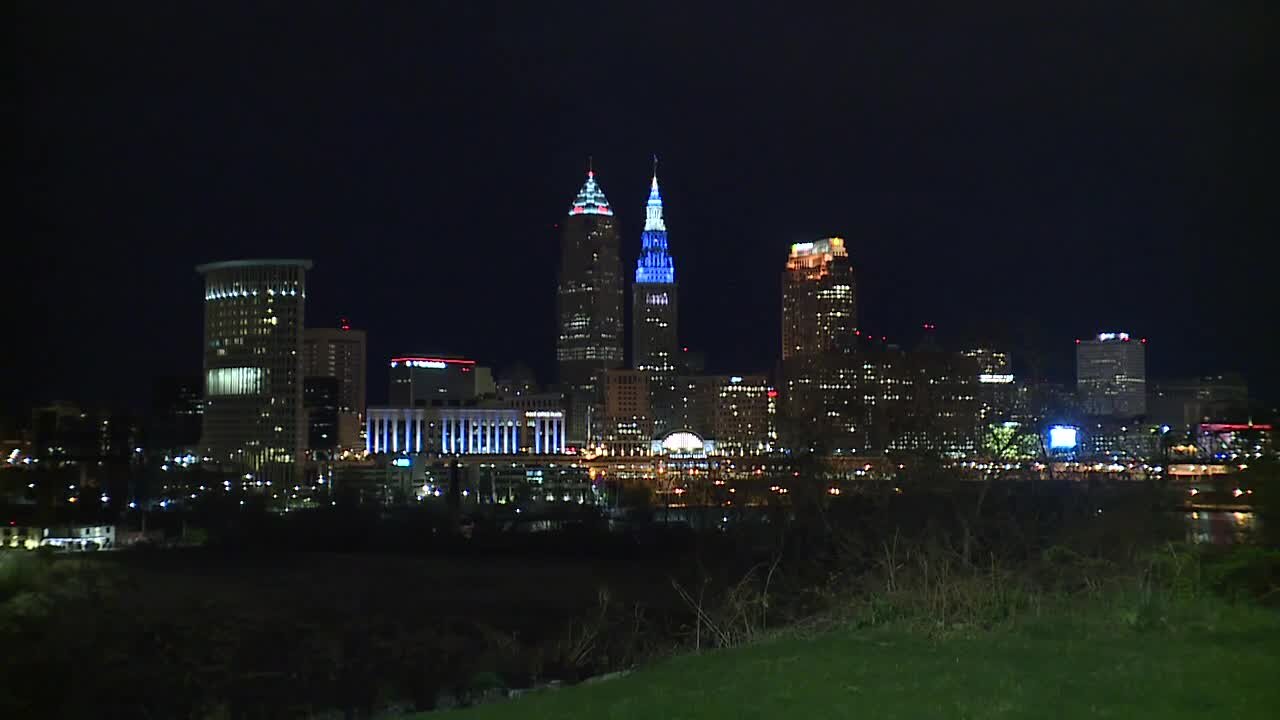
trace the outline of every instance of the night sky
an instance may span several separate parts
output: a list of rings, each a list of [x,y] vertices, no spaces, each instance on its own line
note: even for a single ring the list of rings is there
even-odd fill
[[[553,380],[555,283],[560,223],[583,179],[588,154],[621,225],[628,277],[638,250],[652,154],[657,152],[680,293],[682,343],[707,351],[711,371],[771,371],[778,353],[779,275],[789,244],[835,233],[847,237],[858,276],[860,326],[910,347],[922,322],[935,322],[944,345],[986,339],[1038,360],[1055,379],[1071,381],[1075,337],[1116,329],[1147,337],[1152,376],[1241,370],[1260,394],[1277,397],[1277,106],[1266,50],[1278,37],[1274,3],[1007,3],[885,3],[894,9],[804,10],[791,4],[606,3],[299,3],[19,3],[14,19],[17,134],[15,240],[4,253],[5,312],[3,398],[9,408],[55,399],[143,405],[153,377],[201,370],[202,286],[196,263],[247,257],[310,257],[308,323],[333,326],[340,313],[370,332],[370,402],[385,400],[385,358],[406,351],[453,352],[501,366],[519,359]]]

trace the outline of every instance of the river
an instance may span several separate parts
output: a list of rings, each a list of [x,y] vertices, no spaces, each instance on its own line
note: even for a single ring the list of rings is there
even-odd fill
[[[1185,519],[1186,539],[1191,542],[1201,544],[1226,545],[1253,542],[1256,535],[1261,529],[1262,520],[1256,513],[1249,511],[1198,510],[1183,513]]]

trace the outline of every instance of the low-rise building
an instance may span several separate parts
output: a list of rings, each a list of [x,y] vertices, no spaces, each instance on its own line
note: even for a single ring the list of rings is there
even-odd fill
[[[32,550],[42,547],[52,547],[59,550],[79,552],[112,549],[116,546],[116,527],[112,525],[83,525],[43,527],[39,526],[22,526],[10,525],[0,528],[0,547]]]

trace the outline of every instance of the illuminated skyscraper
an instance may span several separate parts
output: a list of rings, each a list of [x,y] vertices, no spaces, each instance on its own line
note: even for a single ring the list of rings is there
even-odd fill
[[[560,382],[572,399],[568,438],[569,444],[582,445],[587,439],[590,410],[597,400],[598,378],[603,371],[621,366],[624,362],[623,339],[623,278],[620,257],[620,244],[612,209],[595,179],[594,172],[589,170],[586,181],[573,202],[564,225],[558,287],[558,326],[557,355]]]
[[[204,408],[201,446],[215,462],[231,465],[256,474],[258,479],[291,482],[300,477],[302,453],[306,450],[306,426],[303,408],[303,367],[302,348],[305,296],[305,272],[311,268],[310,260],[276,259],[219,262],[201,265],[195,269],[205,277]]]
[[[813,357],[832,352],[847,352],[853,348],[856,325],[856,288],[853,271],[843,238],[834,237],[811,242],[792,244],[782,279],[782,358],[786,360],[796,357]]]
[[[655,167],[646,209],[646,217],[633,288],[633,343],[632,366],[647,375],[651,396],[651,404],[658,433],[669,429],[672,413],[673,381],[676,370],[676,355],[679,350],[677,324],[678,316],[677,289],[673,261],[669,251],[663,208]]]
[[[1128,333],[1102,332],[1093,340],[1077,340],[1077,391],[1086,413],[1093,416],[1134,417],[1146,414],[1145,340],[1133,341]]]
[[[782,277],[782,362],[780,375],[784,414],[790,419],[787,442],[795,447],[806,447],[815,433],[824,433],[841,438],[829,448],[855,451],[866,446],[856,438],[861,428],[857,407],[859,400],[852,382],[862,363],[853,356],[856,326],[854,273],[842,238],[834,237],[811,242],[792,244]]]

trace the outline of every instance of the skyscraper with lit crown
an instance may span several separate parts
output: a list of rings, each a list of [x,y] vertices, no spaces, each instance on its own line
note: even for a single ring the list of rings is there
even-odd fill
[[[1076,340],[1077,391],[1087,415],[1121,418],[1137,417],[1146,414],[1146,393],[1145,338],[1135,341],[1126,332],[1104,332],[1089,340]]]
[[[583,445],[589,437],[591,407],[596,403],[600,376],[604,371],[621,366],[624,361],[623,338],[623,279],[620,255],[620,243],[612,210],[595,178],[593,170],[589,170],[585,181],[569,210],[561,240],[561,261],[558,280],[558,326],[557,353],[559,380],[570,399],[570,416],[567,441],[572,445]]]
[[[815,356],[832,352],[846,352],[853,347],[856,324],[856,294],[854,273],[843,238],[831,237],[811,242],[792,244],[782,279],[782,356],[784,360],[794,357]]]
[[[658,431],[665,430],[674,409],[668,399],[675,373],[675,361],[678,348],[678,315],[677,292],[673,260],[669,252],[667,234],[655,163],[655,169],[647,202],[641,252],[637,262],[632,304],[633,342],[632,364],[635,369],[646,373],[652,397],[650,403]]]

